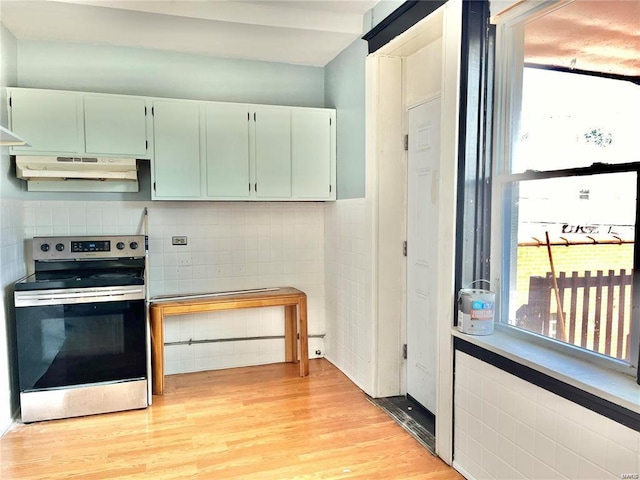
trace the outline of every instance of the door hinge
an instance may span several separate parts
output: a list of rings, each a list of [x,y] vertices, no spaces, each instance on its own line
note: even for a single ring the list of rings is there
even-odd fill
[[[403,241],[403,256],[407,257],[407,241]]]
[[[407,344],[403,344],[402,351],[402,355],[405,360],[407,359]]]
[[[404,151],[408,151],[409,142],[408,138],[408,134],[407,133],[404,137]]]

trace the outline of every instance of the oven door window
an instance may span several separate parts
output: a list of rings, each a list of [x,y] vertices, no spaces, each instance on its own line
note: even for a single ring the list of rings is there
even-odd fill
[[[144,300],[84,304],[29,307],[16,308],[16,325],[20,389],[22,392],[99,383],[142,379],[146,377],[146,348]]]

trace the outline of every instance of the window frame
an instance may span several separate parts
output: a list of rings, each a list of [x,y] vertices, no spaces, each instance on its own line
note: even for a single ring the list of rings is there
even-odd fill
[[[640,358],[640,288],[633,289],[632,300],[631,350],[632,368],[626,362],[568,344],[506,324],[508,317],[508,295],[510,287],[510,251],[513,247],[508,224],[504,219],[510,217],[510,209],[505,210],[503,203],[507,188],[516,181],[560,177],[577,176],[630,171],[637,171],[636,221],[633,268],[633,285],[640,285],[640,250],[637,246],[640,236],[640,162],[621,164],[596,164],[586,167],[519,173],[510,173],[509,166],[518,132],[522,97],[521,84],[525,65],[524,58],[524,28],[527,22],[539,18],[540,14],[567,5],[567,0],[551,0],[542,2],[522,2],[495,19],[496,31],[493,138],[493,162],[491,202],[491,244],[490,249],[492,286],[496,293],[496,323],[498,328],[505,329],[518,336],[532,342],[567,354],[635,377],[636,382],[640,384],[639,364]]]

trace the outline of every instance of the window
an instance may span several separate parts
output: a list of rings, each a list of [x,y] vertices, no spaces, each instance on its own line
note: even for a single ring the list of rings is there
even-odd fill
[[[607,358],[637,373],[640,330],[639,315],[631,308],[638,305],[633,296],[633,273],[640,257],[635,248],[640,182],[640,91],[637,72],[630,72],[627,62],[615,63],[615,44],[605,46],[613,55],[599,57],[597,30],[577,30],[558,23],[568,19],[577,25],[579,16],[609,15],[603,10],[583,10],[603,7],[600,2],[575,2],[549,8],[548,3],[502,24],[498,30],[496,90],[497,104],[492,207],[492,268],[494,283],[499,284],[500,319],[509,325],[555,342],[558,346],[571,345],[585,352]]]

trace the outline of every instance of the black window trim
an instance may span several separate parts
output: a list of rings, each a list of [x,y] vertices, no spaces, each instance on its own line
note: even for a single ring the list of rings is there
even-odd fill
[[[500,175],[500,179],[492,177],[494,146],[493,128],[494,104],[494,75],[496,63],[496,27],[490,24],[488,2],[482,1],[463,1],[463,33],[461,59],[460,126],[458,174],[458,198],[456,226],[455,292],[473,280],[490,278],[489,266],[491,250],[490,242],[492,199],[492,183],[529,179],[632,171],[638,172],[638,181],[635,240],[637,246],[640,238],[640,163],[616,164],[594,164],[588,167],[541,172],[528,171],[520,174]],[[640,431],[640,415],[634,412],[514,361],[455,337],[454,350],[465,351],[475,357],[608,418]],[[640,285],[640,248],[634,248],[634,285]],[[635,288],[633,296],[633,310],[636,315],[640,314],[640,288]],[[638,83],[639,78],[612,76],[617,79]],[[640,384],[640,352],[639,355],[636,383]],[[575,71],[571,73],[594,75],[594,72]],[[474,240],[465,242],[465,235],[472,235]],[[546,67],[550,69],[563,70],[560,68]],[[457,305],[453,306],[457,316]]]

